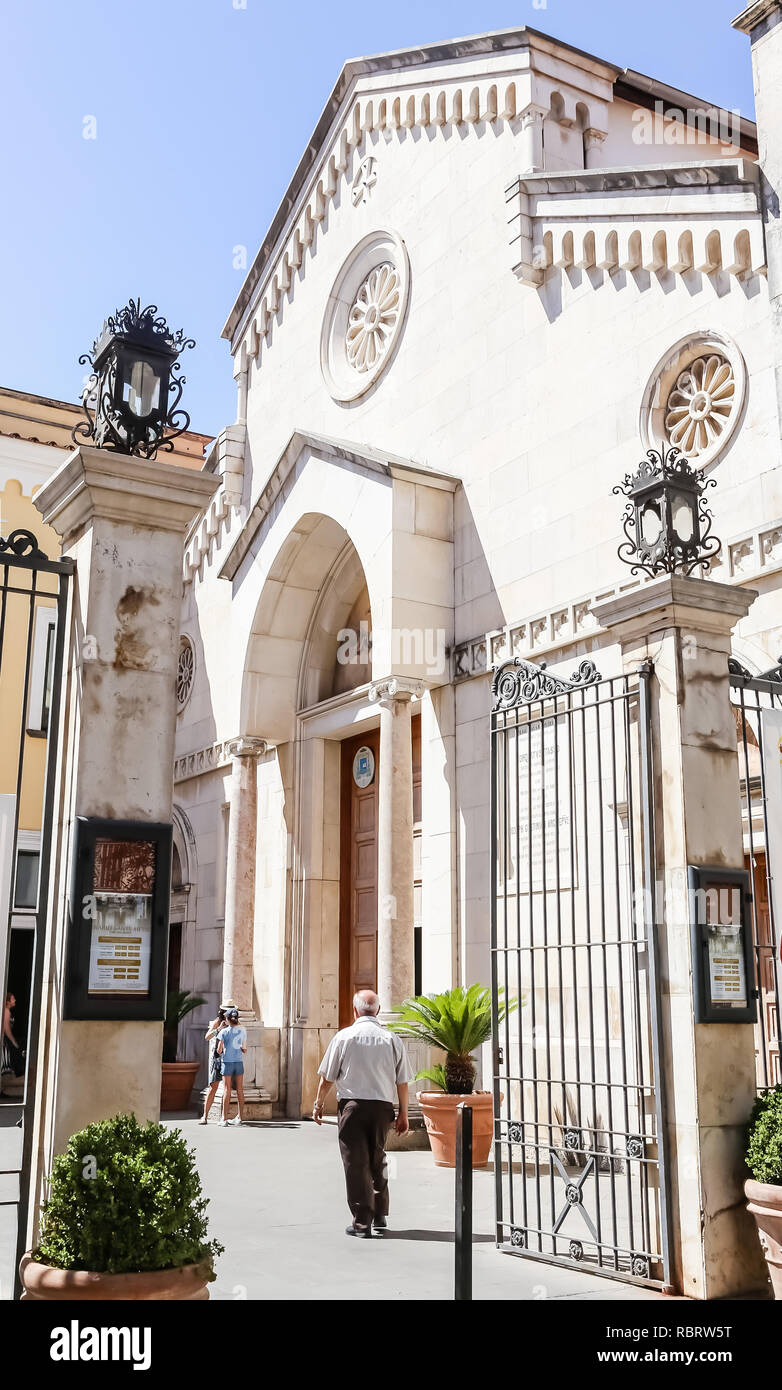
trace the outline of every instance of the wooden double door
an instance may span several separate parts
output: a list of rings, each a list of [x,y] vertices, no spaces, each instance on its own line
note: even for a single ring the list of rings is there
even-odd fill
[[[379,729],[343,741],[341,759],[340,906],[339,1015],[339,1026],[344,1027],[352,1021],[352,999],[356,990],[377,988],[378,872],[379,771],[380,767]],[[413,716],[412,739],[415,934],[416,948],[416,980],[420,973],[420,847],[421,825],[421,735],[420,716]],[[374,762],[371,780],[367,781],[367,759],[362,755],[356,768],[356,759],[361,749],[368,749]]]

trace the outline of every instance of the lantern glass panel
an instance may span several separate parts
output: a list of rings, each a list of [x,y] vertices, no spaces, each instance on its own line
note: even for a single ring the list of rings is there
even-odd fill
[[[647,501],[642,508],[640,520],[640,529],[642,538],[645,544],[653,546],[659,538],[662,527],[659,505],[651,501]]]
[[[673,527],[680,541],[687,544],[691,541],[695,533],[695,523],[691,498],[676,493],[672,499],[671,510]]]
[[[131,365],[130,379],[125,381],[124,399],[132,413],[140,419],[145,419],[158,407],[160,398],[160,378],[154,366],[144,359],[135,359]]]

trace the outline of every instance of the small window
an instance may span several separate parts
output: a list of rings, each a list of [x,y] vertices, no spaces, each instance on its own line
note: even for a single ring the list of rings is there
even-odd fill
[[[29,734],[44,734],[48,733],[52,691],[56,625],[56,611],[50,608],[39,607],[36,614],[32,661],[31,665],[27,728]]]
[[[14,899],[14,909],[36,909],[37,905],[39,873],[39,851],[19,850],[17,856],[17,866]]]

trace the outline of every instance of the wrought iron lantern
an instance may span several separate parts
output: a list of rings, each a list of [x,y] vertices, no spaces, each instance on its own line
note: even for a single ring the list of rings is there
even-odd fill
[[[141,309],[141,300],[132,300],[107,319],[91,351],[79,357],[80,364],[89,364],[92,370],[81,401],[87,420],[74,427],[72,437],[76,443],[88,438],[99,448],[115,450],[146,458],[154,458],[158,450],[173,450],[173,440],[188,428],[190,420],[186,412],[178,408],[186,378],[180,375],[179,356],[184,349],[196,346],[193,339],[185,338],[182,330],[172,331],[153,304]]]
[[[613,487],[614,494],[624,494],[629,500],[622,520],[626,539],[618,548],[618,556],[632,567],[632,573],[643,572],[651,576],[663,573],[688,575],[698,568],[707,570],[711,559],[720,548],[721,542],[711,532],[712,517],[701,495],[716,482],[713,478],[705,479],[691,468],[687,458],[674,446],[667,451],[650,449],[634,474],[626,474],[623,484]]]

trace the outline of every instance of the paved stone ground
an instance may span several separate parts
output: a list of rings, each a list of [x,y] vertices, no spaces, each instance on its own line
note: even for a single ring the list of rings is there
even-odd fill
[[[210,1201],[210,1233],[226,1245],[211,1292],[212,1299],[290,1300],[450,1300],[453,1296],[454,1172],[435,1168],[429,1151],[389,1154],[391,1205],[388,1234],[381,1239],[353,1240],[343,1234],[349,1219],[335,1125],[288,1121],[263,1122],[238,1128],[199,1127],[196,1116],[168,1119],[195,1148],[204,1190]],[[489,1170],[474,1174],[474,1298],[480,1300],[659,1300],[663,1296],[641,1288],[500,1253],[493,1243],[493,1175]]]

